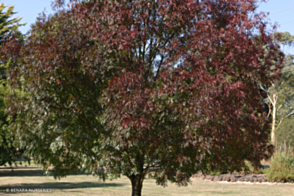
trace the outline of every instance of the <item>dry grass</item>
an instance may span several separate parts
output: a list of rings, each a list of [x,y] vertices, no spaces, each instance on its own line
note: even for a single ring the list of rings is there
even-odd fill
[[[267,160],[263,160],[261,161],[261,165],[270,165],[271,163],[271,159]]]
[[[31,195],[35,196],[54,195],[66,195],[75,196],[90,195],[113,196],[127,196],[131,194],[131,185],[128,179],[125,177],[111,181],[107,181],[104,183],[91,176],[83,175],[71,175],[60,180],[56,180],[51,176],[44,176],[41,168],[35,167],[24,167],[14,170],[12,173],[10,169],[4,169],[3,166],[0,170],[0,195],[9,195],[5,193],[6,189],[16,188],[20,189],[39,188],[51,189],[52,191],[48,193],[37,192],[25,193],[18,193],[15,195],[27,196]],[[211,182],[199,180],[192,178],[192,185],[185,187],[178,187],[173,184],[168,184],[168,187],[164,188],[156,185],[154,179],[145,179],[143,187],[143,195],[148,196],[156,196],[160,195],[165,196],[190,196],[195,195],[199,196],[218,195],[243,195],[258,196],[262,195],[271,196],[282,196],[293,195],[294,191],[294,185],[275,185],[253,184],[227,184]]]

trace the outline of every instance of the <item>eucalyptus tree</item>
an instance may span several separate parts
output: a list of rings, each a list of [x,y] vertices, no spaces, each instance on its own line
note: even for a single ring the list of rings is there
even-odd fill
[[[290,53],[284,55],[283,60],[277,63],[282,64],[281,77],[273,81],[267,85],[260,85],[261,89],[267,94],[266,98],[266,102],[269,107],[269,111],[268,115],[271,119],[272,123],[271,124],[272,128],[271,129],[271,142],[274,146],[276,143],[276,138],[275,133],[285,119],[291,117],[294,113],[294,90],[293,92],[294,84],[293,78],[294,70],[293,55]],[[276,42],[281,45],[281,50],[284,54],[293,47],[294,41],[294,37],[288,32],[275,32],[274,38],[279,40]]]

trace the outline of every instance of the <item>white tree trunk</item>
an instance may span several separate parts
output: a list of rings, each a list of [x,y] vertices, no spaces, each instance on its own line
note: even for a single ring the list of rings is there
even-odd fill
[[[271,137],[271,141],[272,145],[275,145],[275,131],[276,115],[276,110],[277,100],[276,91],[273,95],[272,103],[273,107],[272,116],[273,114],[272,119],[272,124]]]

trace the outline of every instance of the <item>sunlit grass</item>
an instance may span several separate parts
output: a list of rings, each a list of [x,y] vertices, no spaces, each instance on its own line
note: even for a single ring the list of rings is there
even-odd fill
[[[16,188],[20,189],[25,188],[39,188],[50,189],[52,192],[45,192],[17,193],[17,195],[22,195],[26,196],[31,195],[71,195],[76,196],[80,195],[123,196],[131,195],[131,182],[125,177],[124,177],[110,181],[102,182],[92,176],[82,175],[71,175],[61,179],[62,180],[54,180],[53,176],[44,176],[44,173],[41,168],[26,167],[28,168],[15,169],[12,173],[10,169],[0,169],[0,195],[5,192],[6,189]],[[210,195],[248,195],[252,196],[267,195],[272,196],[279,195],[288,196],[293,195],[294,191],[294,186],[285,184],[278,185],[258,184],[243,184],[239,183],[235,184],[229,183],[219,183],[207,181],[203,181],[192,177],[192,184],[186,187],[179,187],[173,184],[169,183],[167,187],[164,188],[155,184],[155,180],[151,179],[145,179],[143,186],[143,196],[155,196],[159,195],[168,196],[190,196],[195,195],[199,196]]]

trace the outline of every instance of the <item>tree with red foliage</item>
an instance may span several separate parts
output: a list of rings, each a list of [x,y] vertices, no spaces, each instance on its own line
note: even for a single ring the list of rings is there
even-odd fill
[[[124,175],[128,177],[132,184],[132,195],[141,195],[143,181],[147,174],[156,179],[157,184],[165,186],[168,180],[179,185],[188,185],[191,175],[198,171],[207,172],[211,170],[227,171],[239,170],[244,164],[244,160],[249,160],[255,165],[259,164],[261,159],[270,157],[273,149],[268,143],[269,121],[264,111],[257,84],[261,83],[266,84],[279,76],[280,68],[277,62],[282,58],[279,47],[273,40],[270,33],[266,28],[263,14],[256,14],[257,4],[255,0],[176,0],[164,1],[100,0],[78,1],[72,0],[67,9],[62,9],[65,1],[56,1],[54,6],[57,10],[56,14],[48,17],[41,16],[31,30],[25,43],[19,46],[12,39],[8,40],[3,53],[13,52],[13,65],[9,71],[11,87],[24,90],[24,97],[9,96],[7,101],[11,105],[8,109],[12,116],[17,116],[11,129],[18,133],[22,145],[26,146],[27,152],[46,168],[53,164],[55,177],[60,177],[85,169],[103,178]]]

